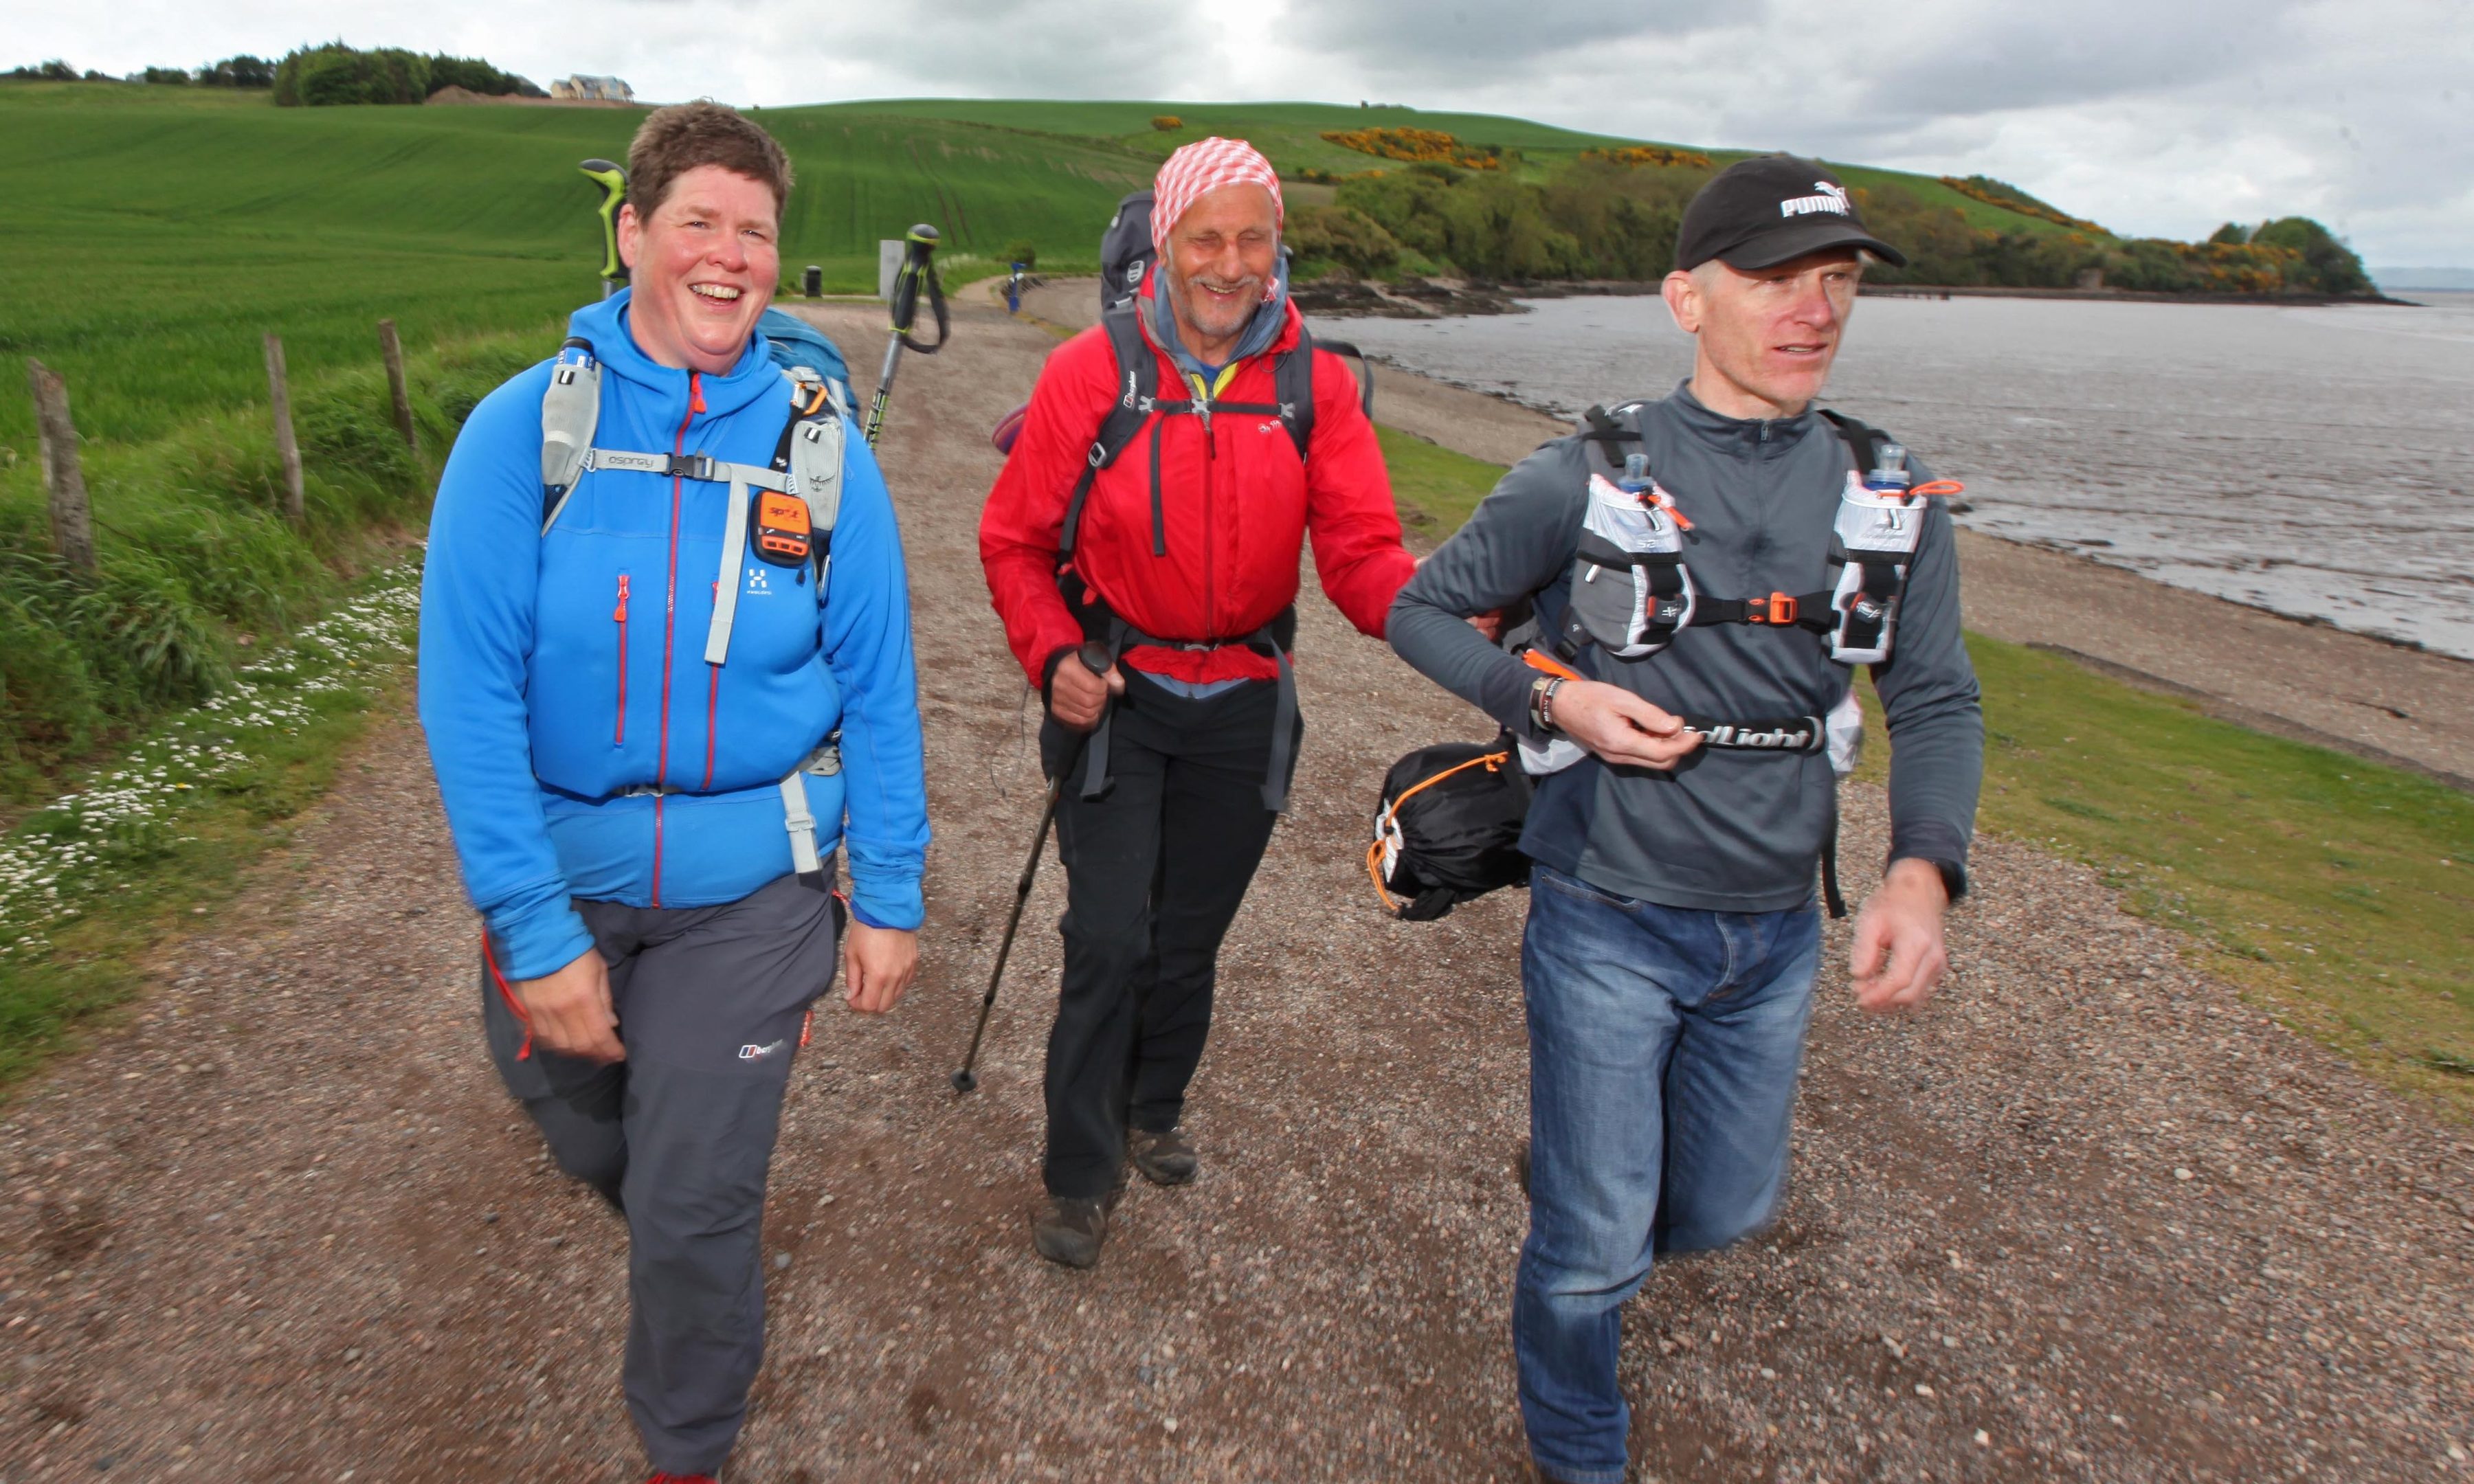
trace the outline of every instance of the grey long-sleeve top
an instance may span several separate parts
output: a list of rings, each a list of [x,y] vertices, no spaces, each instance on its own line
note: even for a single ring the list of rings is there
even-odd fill
[[[1602,764],[1595,756],[1540,780],[1521,846],[1532,858],[1609,892],[1674,907],[1730,911],[1790,910],[1810,899],[1818,855],[1834,818],[1834,779],[1827,756],[1702,749],[1668,773]],[[1819,415],[1749,421],[1717,415],[1682,387],[1638,414],[1651,470],[1696,527],[1684,558],[1701,593],[1717,598],[1811,592],[1828,585],[1832,520],[1852,460],[1846,443]],[[1529,690],[1538,674],[1477,634],[1464,619],[1543,593],[1554,608],[1572,569],[1588,501],[1589,462],[1583,439],[1552,441],[1509,471],[1466,525],[1425,562],[1398,595],[1389,616],[1389,640],[1409,664],[1509,727],[1527,732]],[[1890,861],[1917,857],[1936,864],[1955,898],[1961,892],[1982,774],[1983,730],[1977,683],[1962,640],[1953,534],[1948,511],[1933,501],[1912,563],[1889,660],[1873,671],[1892,741]],[[1735,721],[1827,713],[1852,685],[1852,672],[1829,660],[1827,637],[1803,629],[1729,624],[1684,629],[1664,651],[1628,661],[1591,645],[1575,667],[1675,713]]]

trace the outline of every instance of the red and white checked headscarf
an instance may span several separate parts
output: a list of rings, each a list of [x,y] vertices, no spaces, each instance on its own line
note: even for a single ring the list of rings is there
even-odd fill
[[[1163,163],[1155,179],[1152,228],[1154,250],[1164,254],[1169,234],[1178,221],[1203,194],[1229,184],[1251,183],[1267,188],[1273,202],[1275,225],[1284,221],[1284,209],[1277,175],[1266,157],[1245,141],[1211,136],[1179,148]]]

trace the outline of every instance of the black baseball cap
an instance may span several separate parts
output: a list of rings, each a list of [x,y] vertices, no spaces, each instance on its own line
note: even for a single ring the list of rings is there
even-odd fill
[[[1684,214],[1677,244],[1676,267],[1687,271],[1714,258],[1744,272],[1767,268],[1815,251],[1841,247],[1862,249],[1895,266],[1905,266],[1904,254],[1867,232],[1847,191],[1831,172],[1815,161],[1785,155],[1772,155],[1741,160],[1716,175],[1692,198]]]

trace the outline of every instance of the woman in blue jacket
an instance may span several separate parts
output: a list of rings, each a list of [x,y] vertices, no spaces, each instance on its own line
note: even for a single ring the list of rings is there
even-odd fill
[[[716,104],[657,109],[635,135],[619,235],[634,288],[574,314],[566,351],[499,387],[473,412],[449,461],[430,527],[422,626],[419,707],[469,893],[484,920],[482,994],[491,1053],[565,1171],[602,1193],[629,1224],[631,1315],[623,1390],[660,1481],[717,1473],[742,1421],[764,1337],[759,1218],[789,1065],[838,959],[848,1004],[865,1014],[890,1010],[913,977],[928,829],[904,565],[892,508],[873,457],[819,385],[786,376],[754,327],[774,291],[788,159],[762,129]],[[847,933],[829,887],[837,845],[851,865]]]

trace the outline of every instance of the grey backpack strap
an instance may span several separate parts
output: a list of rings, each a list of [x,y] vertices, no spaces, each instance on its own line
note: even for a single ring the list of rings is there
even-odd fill
[[[828,409],[799,416],[792,425],[789,443],[791,490],[808,503],[813,543],[818,600],[821,605],[831,562],[831,543],[842,492],[842,477],[848,429],[847,410],[832,382],[819,380]],[[801,389],[803,405],[811,394],[804,383]]]
[[[716,462],[710,475],[729,482],[730,491],[712,616],[704,657],[709,664],[720,665],[726,660],[746,551],[751,490],[760,489],[791,494],[807,502],[820,605],[833,524],[837,517],[846,430],[844,407],[829,380],[785,372],[792,384],[794,401],[771,467]]]
[[[541,531],[546,536],[558,517],[585,467],[597,427],[599,406],[600,366],[590,341],[572,336],[563,344],[543,399],[543,439],[541,464],[544,502]]]

